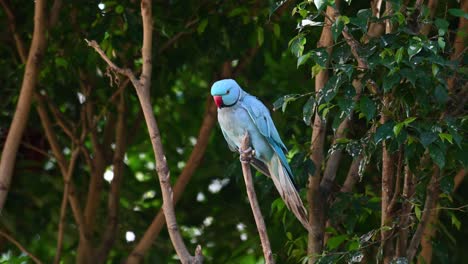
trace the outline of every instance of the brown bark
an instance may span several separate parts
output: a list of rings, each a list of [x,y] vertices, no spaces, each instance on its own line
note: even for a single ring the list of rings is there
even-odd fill
[[[454,42],[453,47],[454,51],[453,51],[451,56],[451,60],[459,60],[461,55],[464,51],[467,45],[466,46],[468,39],[466,32],[468,32],[468,20],[462,17],[461,17],[459,21],[459,23],[457,33]],[[449,78],[448,83],[448,91],[453,92],[455,87],[456,79],[456,75],[451,78]],[[468,11],[468,1],[465,0],[460,2],[460,9],[462,9],[466,14]]]
[[[322,163],[323,162],[324,140],[326,124],[326,121],[322,119],[318,113],[316,113],[313,124],[313,130],[311,138],[310,158],[315,166],[315,171],[313,175],[309,175],[307,197],[309,205],[309,222],[312,230],[308,233],[308,244],[307,253],[309,257],[309,264],[315,263],[317,255],[321,253],[323,245],[325,218],[324,220],[325,209],[323,198],[320,187]],[[331,28],[332,21],[329,19],[325,19],[325,23],[322,32],[321,36],[317,45],[319,47],[327,47],[329,54],[331,51],[331,47],[333,43]],[[317,74],[315,82],[315,92],[318,93],[325,85],[328,80],[328,74],[327,70],[322,70]],[[336,13],[335,9],[329,6],[328,5],[326,12],[326,16],[334,20]]]
[[[34,90],[37,82],[40,64],[42,58],[45,50],[46,42],[45,8],[46,4],[46,0],[35,0],[34,25],[34,29],[32,42],[30,48],[22,83],[20,93],[16,110],[11,124],[9,130],[1,156],[0,165],[0,213],[6,200],[13,172],[16,159],[16,155],[24,130],[26,126],[30,110]]]
[[[37,102],[37,111],[39,115],[41,122],[51,149],[54,156],[57,161],[58,166],[63,177],[65,182],[68,182],[68,199],[76,224],[77,224],[80,237],[80,244],[83,244],[84,251],[88,252],[90,248],[87,233],[85,229],[86,228],[83,215],[79,201],[76,195],[75,187],[71,179],[65,180],[68,172],[68,163],[66,159],[58,142],[57,136],[54,132],[52,127],[52,123],[48,115],[45,104],[45,99],[40,95],[36,93],[35,98]]]
[[[185,189],[193,174],[200,164],[208,144],[210,134],[215,124],[217,110],[210,95],[206,100],[206,108],[203,121],[199,131],[196,144],[182,172],[177,179],[174,189],[174,203],[177,203]],[[159,234],[165,224],[165,220],[162,208],[145,232],[143,236],[130,254],[126,262],[128,264],[133,264],[140,263],[143,257]],[[248,52],[235,69],[233,74],[231,64],[229,61],[223,63],[220,77],[223,78],[234,77],[244,69],[247,64],[243,61],[250,61],[255,54]]]
[[[421,242],[423,231],[426,229],[430,219],[432,211],[434,211],[436,206],[439,193],[439,184],[440,170],[438,166],[434,165],[433,172],[429,183],[427,187],[426,194],[426,198],[424,207],[420,222],[418,225],[409,245],[406,252],[408,261],[411,262],[415,256],[418,248]]]
[[[432,254],[433,250],[432,243],[432,239],[435,237],[437,229],[434,228],[437,224],[439,217],[439,210],[432,210],[429,219],[428,224],[424,230],[422,235],[421,244],[421,251],[418,258],[418,264],[432,264]],[[465,177],[466,173],[465,169],[461,169],[454,177],[454,185],[453,192],[455,193],[458,188]]]
[[[403,200],[400,215],[399,213],[400,219],[398,233],[398,242],[396,246],[396,257],[406,257],[406,252],[408,240],[410,224],[410,215],[413,207],[410,200],[414,194],[415,188],[415,178],[413,174],[410,170],[407,164],[404,169],[404,177],[402,195]]]
[[[429,0],[427,6],[429,9],[430,14],[430,18],[433,18],[435,14],[437,8],[438,2],[438,0]],[[432,24],[424,24],[421,29],[420,32],[422,34],[427,36],[429,33],[431,29]]]
[[[254,217],[255,221],[259,234],[266,264],[274,264],[273,256],[265,224],[256,195],[255,191],[250,167],[250,163],[252,156],[252,149],[250,146],[250,139],[248,133],[246,132],[242,140],[240,151],[241,155],[241,162],[242,170],[246,186],[247,193]]]
[[[203,263],[203,258],[200,247],[196,248],[195,256],[191,256],[184,243],[177,224],[174,210],[172,186],[170,184],[170,177],[164,150],[162,145],[160,132],[152,108],[150,100],[151,75],[152,69],[152,34],[153,30],[152,11],[152,4],[150,0],[141,0],[141,12],[143,24],[143,39],[142,56],[143,64],[141,76],[138,80],[130,70],[117,67],[106,55],[95,41],[89,41],[88,44],[94,48],[115,72],[123,74],[128,77],[134,86],[143,111],[156,161],[156,170],[161,188],[163,199],[163,208],[170,237],[175,250],[182,263]]]

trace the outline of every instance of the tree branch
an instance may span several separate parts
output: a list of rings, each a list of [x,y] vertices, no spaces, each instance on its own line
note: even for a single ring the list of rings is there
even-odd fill
[[[152,12],[152,4],[150,0],[141,0],[141,12],[143,24],[143,36],[142,57],[143,63],[142,72],[139,81],[130,70],[118,68],[102,51],[95,41],[87,41],[101,56],[113,70],[128,77],[134,86],[143,111],[155,156],[156,168],[161,188],[163,199],[163,208],[171,241],[182,263],[203,263],[203,257],[201,254],[201,248],[198,246],[194,256],[191,256],[184,243],[177,224],[174,210],[173,199],[173,192],[170,183],[170,177],[164,150],[162,145],[160,133],[152,108],[150,100],[151,75],[152,69],[152,33],[153,29]]]
[[[420,222],[414,234],[408,247],[406,252],[408,261],[410,261],[414,258],[419,245],[420,245],[423,232],[429,222],[431,211],[435,208],[439,194],[439,184],[440,170],[438,166],[434,165],[433,172],[432,176],[428,185],[426,193],[426,199],[423,212],[421,218]]]
[[[120,95],[120,99],[117,107],[118,113],[115,138],[115,150],[113,160],[113,168],[114,176],[112,180],[108,200],[108,209],[107,224],[100,247],[97,252],[97,263],[104,263],[114,242],[118,228],[118,219],[120,191],[124,169],[124,161],[123,163],[126,147],[126,139],[127,135],[126,130],[126,117],[125,94],[123,91]]]
[[[63,237],[65,221],[67,206],[67,200],[69,195],[70,189],[70,183],[75,167],[76,161],[80,152],[80,146],[75,146],[75,150],[73,150],[71,156],[69,164],[66,175],[64,177],[64,187],[63,198],[62,198],[59,222],[58,233],[56,253],[54,260],[54,264],[60,263],[62,246],[63,246]]]
[[[325,215],[324,200],[320,189],[321,173],[323,158],[324,145],[326,121],[322,119],[319,113],[316,113],[313,124],[313,129],[311,137],[310,157],[315,167],[315,171],[313,175],[309,175],[308,180],[308,185],[307,198],[309,206],[309,221],[312,231],[309,232],[308,237],[308,246],[307,253],[310,257],[308,261],[309,264],[313,264],[316,260],[322,249],[323,243],[325,220],[324,221]],[[331,29],[332,22],[328,19],[325,19],[325,23],[317,47],[326,47],[328,53],[330,53],[333,40]],[[328,80],[328,70],[322,70],[316,75],[315,86],[315,92],[319,92],[325,85]],[[333,7],[328,6],[326,12],[326,16],[334,19],[337,13]]]
[[[250,140],[248,132],[246,132],[242,140],[240,150],[240,155],[242,170],[244,178],[248,196],[254,217],[259,234],[266,264],[274,264],[274,262],[270,244],[265,224],[256,195],[252,178],[250,166],[250,162],[252,158],[252,149],[250,146]]]
[[[0,4],[1,4],[5,12],[7,17],[10,30],[13,35],[17,49],[18,54],[22,63],[26,63],[27,61],[27,57],[28,55],[26,49],[22,40],[21,37],[16,29],[16,20],[14,14],[8,5],[5,1],[6,0],[0,0]]]
[[[42,264],[42,262],[35,256],[31,253],[23,246],[16,240],[5,232],[1,230],[0,231],[0,235],[4,237],[9,241],[15,245],[19,249],[26,254],[37,264]]]
[[[30,48],[17,105],[9,131],[2,151],[0,163],[0,213],[2,210],[7,197],[15,163],[18,149],[28,118],[31,106],[32,99],[38,76],[40,63],[45,50],[46,42],[45,7],[46,5],[45,0],[35,0],[34,23],[34,29],[32,42]]]

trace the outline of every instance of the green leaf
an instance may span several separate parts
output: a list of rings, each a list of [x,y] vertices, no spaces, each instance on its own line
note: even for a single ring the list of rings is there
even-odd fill
[[[393,133],[394,122],[392,121],[387,121],[386,123],[378,127],[374,135],[374,140],[376,144],[380,143],[383,139],[384,140],[388,139],[392,137]]]
[[[197,28],[197,32],[198,34],[202,34],[205,30],[208,24],[208,18],[207,20],[206,18],[202,20],[199,24]]]
[[[396,124],[393,128],[393,133],[394,131],[395,136],[398,136],[402,129],[405,124],[403,122],[401,123]]]
[[[332,25],[331,29],[333,38],[335,42],[337,41],[338,37],[339,36],[341,35],[345,25],[343,20],[338,17],[338,19],[336,19]],[[349,22],[349,19],[348,20]]]
[[[307,52],[307,53],[299,57],[297,61],[297,68],[307,62],[307,61],[311,56],[311,52]]]
[[[369,97],[365,96],[363,96],[359,101],[359,107],[361,111],[364,115],[365,116],[367,121],[369,121],[375,116],[376,110],[376,106],[374,102]]]
[[[273,104],[273,110],[275,111],[281,108],[284,113],[286,109],[288,103],[296,100],[302,96],[299,94],[290,94],[279,98]]]
[[[442,141],[448,140],[447,141],[451,143],[449,144],[453,144],[453,138],[451,134],[445,133],[439,133],[438,135]]]
[[[318,48],[311,52],[311,55],[315,62],[322,67],[326,69],[327,65],[329,59],[329,55],[326,49],[324,48]]]
[[[451,212],[451,221],[452,225],[453,225],[458,229],[456,230],[460,230],[461,226],[461,222],[460,221],[453,212],[452,214]]]
[[[238,16],[244,13],[248,13],[248,10],[244,7],[240,7],[233,9],[230,13],[229,11],[228,17],[233,17]]]
[[[417,204],[415,207],[415,215],[416,217],[420,222],[421,218],[421,210],[419,206]]]
[[[420,141],[422,145],[426,148],[426,147],[437,139],[437,135],[435,133],[431,132],[424,132],[420,134]]]
[[[301,35],[299,35],[295,37],[289,42],[289,47],[292,53],[298,58],[301,56],[302,56],[304,50],[304,46],[306,43],[306,38]]]
[[[397,73],[394,74],[387,77],[383,79],[383,86],[384,92],[388,92],[389,91],[393,88],[395,84],[399,83],[400,79],[400,75]]]
[[[421,51],[423,46],[421,42],[419,42],[411,41],[409,46],[407,50],[409,57],[410,60],[412,60],[410,59]]]
[[[325,0],[315,0],[313,1],[315,5],[318,10],[323,10],[326,6],[327,1]]]
[[[402,61],[404,53],[404,49],[405,48],[401,47],[396,51],[395,56],[395,60],[398,64],[399,63]]]
[[[311,69],[311,78],[313,79],[320,71],[324,69],[324,68],[319,65],[320,64],[315,64]]]
[[[443,19],[437,18],[434,23],[437,28],[438,28],[438,32],[439,36],[441,36],[445,35],[448,31],[449,23],[448,21]]]
[[[359,249],[360,248],[360,244],[359,241],[355,240],[351,241],[347,246],[347,250],[350,251],[354,251]]]
[[[115,12],[118,14],[122,14],[124,11],[124,6],[120,5],[118,5],[117,7],[116,5]]]
[[[280,24],[275,23],[273,26],[273,32],[275,36],[275,37],[279,38],[281,34],[281,29],[279,25]]]
[[[404,126],[406,126],[413,122],[418,118],[416,117],[410,117],[406,119],[404,119],[406,120],[402,122],[406,125]]]
[[[257,39],[259,46],[263,46],[262,45],[264,41],[264,31],[262,27],[258,27],[257,30]]]
[[[465,12],[461,9],[455,8],[453,9],[449,9],[448,12],[452,15],[457,17],[461,17],[465,19],[468,19],[468,13]]]
[[[438,40],[438,44],[441,49],[444,50],[446,44],[444,39],[443,37],[439,37]]]
[[[346,235],[340,235],[338,236],[334,236],[328,239],[327,244],[328,249],[332,250],[340,246],[343,242],[347,240],[348,236]]]
[[[435,78],[436,76],[439,72],[440,69],[439,68],[437,65],[438,64],[432,64],[432,73]]]
[[[306,124],[306,125],[310,126],[311,123],[311,119],[314,113],[315,113],[316,103],[314,96],[310,96],[306,103],[304,104],[303,109],[303,120]]]
[[[440,85],[438,85],[434,90],[434,95],[437,101],[438,102],[442,104],[447,102],[449,98],[447,91],[447,90],[444,86]]]
[[[431,158],[441,169],[444,168],[445,164],[445,154],[443,150],[436,145],[432,144],[433,145],[429,145],[428,150],[429,148],[429,154]]]
[[[56,57],[55,60],[55,64],[59,67],[67,68],[68,64],[68,61],[62,57]]]

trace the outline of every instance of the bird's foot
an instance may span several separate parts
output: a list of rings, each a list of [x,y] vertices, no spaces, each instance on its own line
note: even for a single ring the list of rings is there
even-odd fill
[[[255,154],[255,150],[254,150],[250,147],[245,150],[240,150],[240,161],[243,163],[250,163],[252,159],[252,158]]]

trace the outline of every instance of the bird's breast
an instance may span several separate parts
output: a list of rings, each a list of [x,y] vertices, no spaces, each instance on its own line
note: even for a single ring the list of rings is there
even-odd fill
[[[257,127],[246,110],[244,108],[236,106],[231,107],[219,109],[218,112],[218,120],[221,127],[228,138],[239,148],[241,144],[242,139],[246,132],[248,132],[250,137],[252,147],[255,149],[257,158],[265,162],[269,160],[273,152],[271,147],[266,140],[263,135],[259,132]]]

